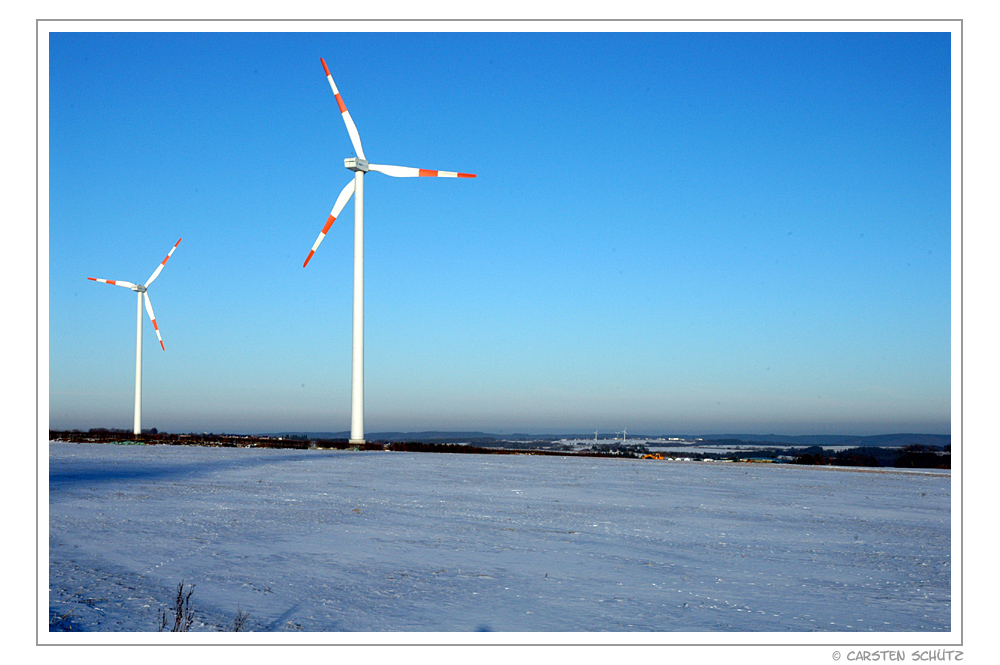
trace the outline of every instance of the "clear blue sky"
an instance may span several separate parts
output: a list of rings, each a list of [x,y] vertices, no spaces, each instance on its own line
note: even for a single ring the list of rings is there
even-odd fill
[[[475,180],[366,176],[366,432],[475,429],[488,431],[698,433],[948,433],[951,413],[951,42],[948,33],[656,34],[52,33],[49,44],[49,331],[50,427],[132,427],[136,297],[124,289],[87,281],[87,276],[143,283],[179,237],[184,240],[149,291],[167,351],[161,351],[148,319],[144,324],[143,426],[168,431],[343,431],[350,427],[353,200],[306,269],[301,265],[350,173],[342,162],[354,152],[319,60],[325,57],[372,162],[477,173]]]

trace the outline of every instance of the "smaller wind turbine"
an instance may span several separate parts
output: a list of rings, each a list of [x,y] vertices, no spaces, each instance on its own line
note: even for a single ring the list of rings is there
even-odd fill
[[[141,435],[141,399],[142,345],[142,315],[143,303],[153,326],[162,349],[165,349],[153,311],[147,289],[158,276],[169,259],[179,244],[181,240],[180,238],[171,249],[146,282],[141,285],[119,280],[110,280],[88,277],[88,280],[120,286],[128,288],[137,293],[137,315],[136,358],[135,400],[134,421],[134,435]]]

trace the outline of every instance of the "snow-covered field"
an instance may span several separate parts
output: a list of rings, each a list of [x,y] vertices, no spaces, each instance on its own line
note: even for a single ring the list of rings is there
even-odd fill
[[[250,613],[250,628],[257,631],[522,631],[755,632],[759,631],[942,632],[952,631],[950,474],[742,464],[674,463],[646,460],[526,456],[269,450],[168,446],[49,443],[49,627],[51,631],[156,631],[160,609],[169,609],[178,583],[193,584],[194,631],[226,630],[239,609]]]

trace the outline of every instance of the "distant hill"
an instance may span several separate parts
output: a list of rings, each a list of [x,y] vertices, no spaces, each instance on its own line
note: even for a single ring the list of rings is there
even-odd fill
[[[449,441],[496,440],[502,437],[498,435],[478,432],[425,431],[427,432],[371,432],[365,433],[365,440],[370,441]],[[328,439],[335,440],[342,439],[346,440],[350,438],[350,431],[343,431],[339,432],[284,432],[265,434],[260,435],[265,436],[299,437],[304,436],[310,439]]]
[[[698,438],[708,442],[717,440],[809,446],[896,447],[919,445],[942,447],[951,444],[951,435],[918,434],[908,433],[866,436],[850,435],[788,435],[739,433],[735,434],[714,434],[692,435],[665,434],[652,436],[641,434],[629,435],[629,439],[660,438],[677,437],[691,439]],[[514,441],[534,440],[587,439],[592,437],[584,434],[536,435],[525,433],[495,434],[478,431],[424,431],[420,432],[380,432],[366,433],[365,437],[367,441],[459,442]],[[262,433],[261,436],[303,437],[313,439],[347,440],[351,436],[349,431],[335,432],[292,432]]]
[[[707,441],[723,439],[810,446],[815,445],[819,446],[888,447],[919,445],[942,447],[951,444],[951,435],[944,435],[902,433],[896,434],[865,436],[847,435],[805,435],[793,436],[769,434],[765,435],[753,434],[733,434],[701,435],[697,437]]]

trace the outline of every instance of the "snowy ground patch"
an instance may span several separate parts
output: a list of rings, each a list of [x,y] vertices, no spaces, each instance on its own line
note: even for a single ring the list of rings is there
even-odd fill
[[[668,463],[650,460],[494,455],[311,451],[168,446],[49,443],[49,631],[155,631],[160,610],[169,608],[178,583],[194,584],[195,631],[225,631],[239,610],[251,613],[250,628],[257,631],[531,631],[742,632],[753,631],[946,632],[951,630],[951,474],[732,464]]]

